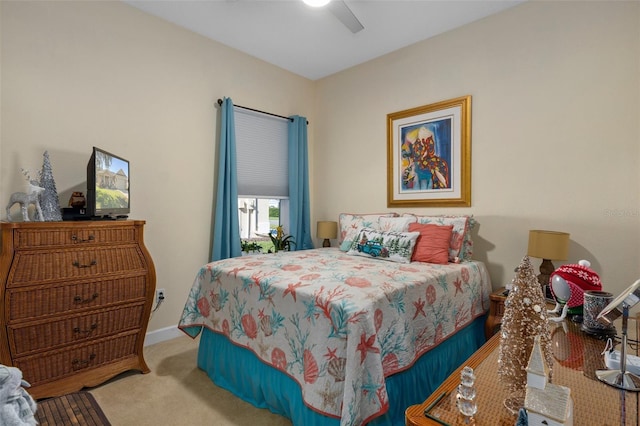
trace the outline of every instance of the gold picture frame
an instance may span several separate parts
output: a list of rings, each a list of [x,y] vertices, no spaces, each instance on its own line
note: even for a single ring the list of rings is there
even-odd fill
[[[448,207],[467,207],[471,205],[471,95],[457,98],[393,113],[387,114],[387,201],[388,207],[396,206],[419,207],[437,206]]]

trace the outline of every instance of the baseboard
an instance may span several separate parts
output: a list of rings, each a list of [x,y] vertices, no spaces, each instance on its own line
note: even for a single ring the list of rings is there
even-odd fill
[[[161,329],[155,330],[146,334],[145,339],[144,346],[147,346],[169,340],[183,336],[187,335],[175,326],[171,326]]]

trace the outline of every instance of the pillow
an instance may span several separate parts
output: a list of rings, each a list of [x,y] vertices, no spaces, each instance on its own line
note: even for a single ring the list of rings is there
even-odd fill
[[[410,232],[419,231],[420,235],[417,240],[413,255],[411,259],[413,261],[441,264],[447,264],[449,257],[449,248],[453,225],[441,225],[427,224],[411,223],[408,228]]]
[[[366,227],[374,229],[377,229],[378,225],[378,219],[381,217],[393,217],[398,216],[394,213],[364,214],[357,214],[341,213],[339,216],[339,227],[340,233],[338,237],[341,251],[348,251],[353,241],[360,229]]]
[[[369,228],[361,228],[347,253],[347,254],[367,257],[391,261],[401,263],[410,263],[417,238],[420,236],[420,232],[384,232]]]
[[[473,243],[471,234],[476,225],[476,221],[473,216],[469,216],[467,224],[467,231],[465,234],[463,239],[462,256],[461,256],[464,261],[468,261],[472,260],[473,250]]]
[[[457,216],[435,215],[431,216],[425,215],[424,216],[405,213],[401,216],[411,216],[415,217],[418,223],[424,224],[447,225],[452,225],[453,227],[449,249],[449,262],[459,263],[461,261],[466,261],[471,260],[472,250],[471,230],[475,225],[475,221],[471,216],[463,215]]]
[[[376,229],[386,232],[409,232],[409,224],[416,222],[416,218],[409,216],[405,216],[403,217],[382,217],[378,218],[378,225]]]

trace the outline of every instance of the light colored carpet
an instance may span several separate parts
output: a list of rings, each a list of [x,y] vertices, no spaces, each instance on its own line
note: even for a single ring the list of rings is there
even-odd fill
[[[147,375],[135,371],[124,373],[100,386],[89,389],[113,426],[148,425],[178,426],[189,425],[238,426],[242,425],[269,426],[292,426],[290,421],[265,409],[258,409],[234,396],[229,392],[216,386],[196,364],[198,339],[194,340],[186,336],[146,347],[144,352],[146,361],[151,370]]]

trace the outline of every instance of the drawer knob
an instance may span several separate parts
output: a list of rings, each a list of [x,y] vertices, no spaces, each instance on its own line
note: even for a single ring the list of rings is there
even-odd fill
[[[96,260],[92,260],[89,264],[80,264],[80,262],[79,261],[75,261],[71,264],[74,264],[72,265],[78,268],[86,268],[97,265],[97,261]]]
[[[91,242],[95,240],[95,236],[93,235],[88,235],[90,236],[86,239],[83,239],[74,234],[71,238],[72,239],[74,243],[82,243]]]
[[[86,367],[90,363],[96,358],[96,353],[91,353],[88,359],[82,360],[76,358],[76,359],[72,360],[72,368],[75,370],[80,369]]]
[[[93,331],[97,329],[97,323],[92,323],[89,329],[81,330],[80,327],[75,327],[73,328],[73,332],[77,334],[89,334],[93,332]]]
[[[77,295],[74,298],[74,303],[78,304],[87,303],[92,301],[96,299],[99,295],[98,293],[94,293],[90,298],[84,299],[81,296]]]

